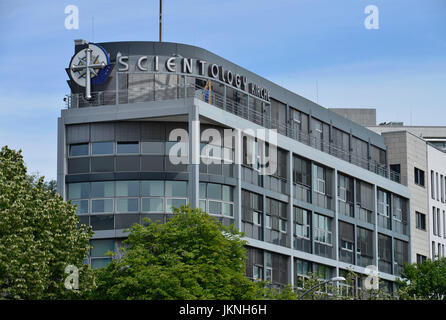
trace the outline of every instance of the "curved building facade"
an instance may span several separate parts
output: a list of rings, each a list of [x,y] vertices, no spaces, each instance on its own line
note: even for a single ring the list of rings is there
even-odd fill
[[[402,265],[410,260],[409,194],[407,187],[395,182],[394,175],[388,168],[386,150],[383,137],[206,50],[184,44],[152,42],[119,42],[91,44],[81,40],[75,42],[75,53],[67,70],[71,92],[66,98],[67,108],[62,111],[58,123],[58,189],[65,199],[77,204],[77,211],[82,223],[92,226],[95,232],[88,261],[93,267],[100,267],[111,261],[104,255],[107,250],[117,250],[126,234],[123,230],[146,217],[164,222],[172,215],[172,208],[189,203],[195,207],[200,207],[227,225],[232,224],[245,233],[248,244],[247,277],[269,280],[279,286],[290,283],[298,288],[311,271],[325,279],[344,274],[350,269],[366,276],[372,266],[376,266],[389,291]]]

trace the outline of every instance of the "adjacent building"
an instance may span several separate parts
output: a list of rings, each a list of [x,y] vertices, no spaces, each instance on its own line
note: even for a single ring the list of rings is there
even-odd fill
[[[81,222],[93,227],[94,235],[88,261],[94,268],[106,265],[111,260],[104,255],[108,250],[117,251],[126,235],[124,229],[146,217],[163,222],[172,215],[172,208],[187,204],[202,208],[225,224],[233,224],[246,234],[248,254],[245,273],[249,278],[270,280],[277,286],[289,284],[299,288],[309,272],[316,273],[322,280],[344,274],[350,269],[366,277],[371,266],[377,267],[386,289],[392,290],[393,282],[405,262],[411,262],[411,208],[408,189],[389,169],[390,154],[383,137],[204,49],[184,44],[152,42],[117,42],[94,44],[78,39],[75,43],[75,53],[67,69],[71,92],[66,99],[67,105],[58,120],[58,191],[66,199],[75,202]],[[274,129],[278,133],[274,144],[262,134],[267,129]],[[222,146],[217,137],[229,137]],[[172,161],[172,154],[179,156],[180,162]],[[265,175],[266,163],[272,170]],[[427,214],[426,207],[415,208]]]
[[[360,122],[369,129],[382,135],[387,146],[388,163],[392,173],[391,178],[408,186],[411,200],[411,243],[412,261],[421,262],[427,258],[445,257],[444,247],[445,243],[446,218],[444,213],[446,201],[446,148],[446,126],[405,126],[403,122],[383,122],[376,126],[376,115],[368,109],[361,109],[337,108],[332,110],[355,122]]]

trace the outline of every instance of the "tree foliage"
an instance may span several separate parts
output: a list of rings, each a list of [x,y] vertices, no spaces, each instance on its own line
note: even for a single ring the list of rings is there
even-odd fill
[[[233,227],[225,227],[214,218],[197,208],[193,209],[188,206],[183,206],[180,210],[176,208],[174,217],[162,224],[148,220],[149,224],[145,226],[136,224],[131,227],[128,239],[124,241],[123,255],[98,271],[96,281],[97,287],[92,298],[101,299],[154,299],[158,300],[169,299],[255,299],[263,294],[256,284],[244,276],[246,254],[245,241],[240,240],[241,234]]]
[[[419,299],[442,300],[446,299],[446,259],[444,256],[443,258],[434,260],[427,259],[423,263],[417,264],[406,264],[401,273],[401,278],[398,282],[399,288],[399,295],[401,299]]]
[[[90,248],[89,243],[92,233],[91,229],[76,227],[79,220],[75,213],[75,206],[65,202],[60,195],[52,193],[45,184],[43,178],[39,178],[33,184],[27,175],[21,152],[13,151],[6,146],[1,149],[0,156],[0,298],[13,299],[46,299],[81,298],[87,295],[93,284],[93,274],[87,265],[82,264]],[[79,290],[67,290],[64,285],[65,279],[70,274],[65,274],[66,265],[73,265],[79,268]]]

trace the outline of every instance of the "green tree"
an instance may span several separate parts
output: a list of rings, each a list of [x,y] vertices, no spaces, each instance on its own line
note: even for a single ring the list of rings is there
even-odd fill
[[[6,147],[1,148],[0,157],[0,298],[7,299],[68,299],[81,298],[87,296],[93,285],[93,273],[88,266],[82,263],[86,256],[90,247],[88,242],[93,232],[88,228],[78,228],[78,218],[75,213],[75,206],[65,202],[60,195],[51,193],[45,185],[43,178],[39,178],[33,185],[26,173],[21,151],[17,152]],[[67,290],[64,284],[66,277],[71,274],[65,274],[66,265],[76,266],[79,270],[79,290]]]
[[[57,191],[57,184],[56,180],[48,180],[50,181],[43,180],[43,185],[44,189],[50,191],[52,195],[55,195]],[[27,175],[27,179],[29,180],[31,187],[35,187],[39,182],[41,177],[39,173],[32,173],[34,174],[29,174]]]
[[[446,299],[446,259],[444,256],[443,258],[434,260],[427,259],[423,263],[417,264],[406,264],[401,273],[401,279],[397,282],[399,287],[398,296],[402,299],[421,299],[442,300]]]
[[[105,267],[97,271],[96,283],[97,287],[93,295],[94,299],[153,299],[157,300],[172,299],[254,299],[262,296],[262,291],[257,285],[244,276],[246,255],[245,242],[240,239],[241,235],[233,226],[229,227],[224,226],[214,218],[197,208],[193,209],[188,206],[184,206],[180,209],[175,209],[176,215],[163,224],[149,221],[147,226],[136,224],[131,227],[128,239],[124,241],[123,254],[121,258],[115,259]]]

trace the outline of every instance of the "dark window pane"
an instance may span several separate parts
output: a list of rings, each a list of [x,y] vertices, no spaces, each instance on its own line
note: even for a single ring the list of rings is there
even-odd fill
[[[91,216],[90,218],[90,222],[93,229],[94,230],[113,230],[114,228],[114,216],[112,215],[99,215],[95,216]]]
[[[94,142],[96,143],[92,143],[92,153],[93,155],[97,155],[114,154],[114,142]]]
[[[114,170],[114,157],[92,157],[91,160],[91,171],[94,172],[113,172]]]
[[[91,185],[91,197],[93,198],[114,197],[114,183],[113,181],[110,181],[106,182],[92,182]]]
[[[72,204],[77,206],[76,213],[77,214],[83,214],[88,213],[88,200],[74,200],[73,199]]]
[[[140,171],[140,157],[138,156],[118,156],[120,157],[116,157],[116,171]]]
[[[139,153],[139,142],[118,142],[117,145],[117,153],[120,154],[130,154]]]
[[[100,240],[91,240],[90,244],[93,248],[91,250],[91,256],[94,257],[104,257],[108,251],[110,251],[114,252],[114,240],[112,239],[102,239]]]
[[[98,199],[96,200],[92,200],[92,213],[98,213],[109,212],[113,212],[113,199]]]
[[[89,153],[89,144],[87,143],[83,143],[85,144],[80,144],[70,145],[70,149],[69,154],[71,156],[79,156],[88,155]]]
[[[85,173],[89,173],[90,169],[90,159],[89,157],[86,157],[82,158],[78,158],[68,159],[68,173],[70,174]]]
[[[138,212],[138,198],[133,198],[129,199],[125,198],[120,198],[122,199],[117,199],[117,212],[123,213],[128,212]]]

